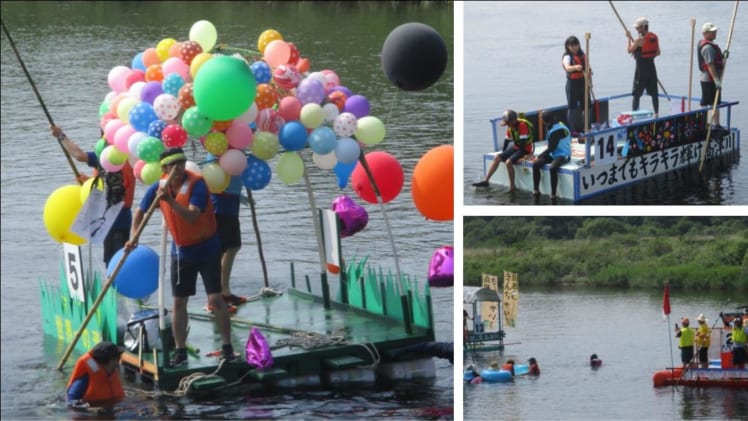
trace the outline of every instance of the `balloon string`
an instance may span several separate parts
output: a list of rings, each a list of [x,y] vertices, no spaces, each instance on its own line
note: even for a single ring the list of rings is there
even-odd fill
[[[258,51],[247,49],[236,47],[232,47],[225,44],[221,44],[216,47],[216,51],[220,52],[221,50],[238,51],[249,53],[257,55],[261,55],[263,54]]]
[[[389,121],[391,115],[394,108],[395,102],[396,104],[398,93],[399,95],[399,90],[395,90],[395,95],[393,99],[390,103],[390,108],[387,114],[387,116],[384,123],[386,125]]]

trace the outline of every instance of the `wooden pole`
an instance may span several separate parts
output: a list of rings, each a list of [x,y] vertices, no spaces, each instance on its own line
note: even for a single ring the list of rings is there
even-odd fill
[[[51,116],[46,106],[21,57],[10,34],[5,25],[4,21],[0,20],[0,24],[2,25],[2,29],[8,39],[15,54],[25,74],[27,79],[32,87],[35,94],[51,126],[55,125]],[[58,139],[58,142],[64,153],[74,173],[77,182],[83,184],[79,181],[80,175],[70,155],[62,143],[62,139]]]
[[[702,171],[711,135],[711,128],[714,121],[714,114],[718,105],[718,99],[720,98],[721,88],[716,90],[711,117],[709,120],[706,137],[702,151],[700,160],[699,171]],[[726,46],[724,52],[723,67],[721,76],[721,80],[724,80],[724,77],[726,65],[729,54],[729,49],[731,42],[739,1],[736,0],[735,3]]]
[[[61,370],[91,318],[92,318],[108,290],[112,284],[130,253],[130,251],[125,250],[120,260],[111,274],[75,335],[56,368]],[[143,230],[154,211],[158,206],[161,197],[157,196],[151,204],[135,234],[129,241],[136,243]],[[174,169],[173,167],[166,181],[167,186],[170,183],[174,175]]]
[[[263,251],[261,237],[256,216],[255,203],[251,191],[250,187],[245,187],[246,189],[249,204],[252,215],[252,221],[257,241],[258,247],[258,251],[261,263],[263,273],[264,281],[264,285],[267,289],[269,286],[269,282],[266,264]]]
[[[695,37],[695,26],[696,20],[693,18],[690,19],[691,29],[691,47],[690,51],[692,52],[690,56],[691,56],[689,68],[688,99],[689,97],[688,106],[688,111],[691,112],[692,90],[693,66],[694,47]]]
[[[588,31],[584,36],[586,41],[585,49],[587,58],[584,72],[585,80],[585,97],[584,99],[585,133],[589,132],[590,128],[589,115],[589,103],[590,79],[589,75],[590,63],[589,55],[590,57],[589,43],[591,35]]]

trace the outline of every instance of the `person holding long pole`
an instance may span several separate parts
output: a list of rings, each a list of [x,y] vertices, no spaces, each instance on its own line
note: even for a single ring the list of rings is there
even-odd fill
[[[649,23],[646,18],[640,17],[635,21],[634,26],[639,35],[635,40],[627,31],[628,39],[628,46],[627,51],[634,56],[636,63],[636,67],[632,92],[633,96],[632,109],[634,111],[638,110],[640,105],[640,98],[645,90],[651,96],[654,113],[654,117],[657,118],[659,110],[658,85],[657,84],[658,78],[654,58],[660,55],[660,49],[658,37],[655,33],[649,31],[648,27]]]
[[[722,74],[724,67],[724,59],[723,54],[720,48],[714,41],[717,37],[717,27],[708,21],[702,27],[702,33],[703,37],[699,42],[697,55],[699,67],[701,71],[701,87],[702,95],[700,105],[705,106],[712,105],[713,102],[719,103],[721,100]],[[719,108],[715,108],[711,119],[712,129],[716,129],[720,128]]]
[[[221,264],[220,241],[217,233],[214,213],[207,184],[202,177],[185,169],[186,156],[181,148],[172,148],[163,152],[159,158],[164,174],[174,172],[173,178],[153,184],[149,187],[133,217],[133,230],[140,225],[145,211],[157,200],[173,240],[171,267],[171,280],[173,301],[172,322],[176,350],[170,361],[172,368],[187,364],[187,305],[190,296],[195,295],[198,272],[201,275],[209,303],[213,308],[217,327],[223,343],[222,356],[227,362],[235,358],[230,334],[231,330],[228,308],[221,294]],[[133,236],[125,245],[125,253],[137,246],[137,237]]]

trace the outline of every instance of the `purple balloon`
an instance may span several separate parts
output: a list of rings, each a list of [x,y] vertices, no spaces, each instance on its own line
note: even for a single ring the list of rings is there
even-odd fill
[[[345,102],[343,112],[349,112],[353,114],[358,118],[362,118],[370,114],[370,107],[369,102],[367,98],[361,95],[353,95],[348,97]]]
[[[148,103],[152,105],[154,101],[157,96],[163,94],[162,83],[160,82],[152,81],[146,83],[143,87],[141,91],[141,100]]]
[[[368,222],[368,214],[365,208],[355,203],[352,199],[345,195],[342,195],[333,200],[332,205],[332,210],[336,212],[340,220],[341,236],[343,238],[351,236],[365,228]]]
[[[321,82],[312,78],[306,78],[300,82],[297,88],[297,97],[304,105],[311,103],[321,104],[325,97],[325,89]]]
[[[343,93],[346,97],[347,98],[353,95],[352,91],[346,87],[344,86],[339,86],[341,85],[330,88],[328,92],[327,91],[328,96],[330,93],[338,91]]]
[[[442,246],[436,249],[429,264],[428,277],[429,284],[434,287],[448,287],[453,286],[454,278],[454,250],[452,246]]]
[[[257,328],[252,327],[245,347],[247,363],[253,367],[261,369],[272,366],[274,361],[271,352],[270,348],[265,338]]]

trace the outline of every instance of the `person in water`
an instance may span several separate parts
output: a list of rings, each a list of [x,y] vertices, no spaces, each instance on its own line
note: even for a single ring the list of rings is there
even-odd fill
[[[601,366],[602,362],[602,360],[598,358],[598,355],[593,353],[590,357],[590,363],[591,367],[597,367]]]
[[[529,370],[528,374],[530,375],[534,375],[535,376],[540,375],[540,369],[538,365],[537,360],[533,357],[532,357],[528,359],[529,366]]]
[[[508,359],[501,367],[501,369],[504,370],[511,372],[511,373],[513,377],[515,376],[515,372],[514,367],[515,363],[513,359]]]
[[[105,340],[95,346],[78,359],[68,382],[67,391],[67,406],[74,408],[103,407],[112,407],[117,403],[123,400],[125,396],[121,383],[119,372],[120,355],[124,352],[124,348]]]

